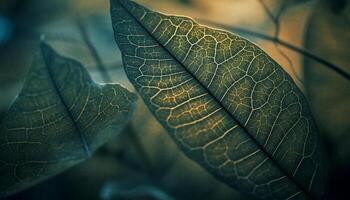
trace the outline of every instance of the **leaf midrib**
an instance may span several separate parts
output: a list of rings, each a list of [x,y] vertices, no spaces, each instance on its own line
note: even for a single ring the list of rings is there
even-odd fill
[[[74,126],[78,133],[79,137],[84,149],[84,151],[87,157],[91,157],[91,153],[92,154],[89,148],[87,140],[84,134],[80,129],[74,117],[71,113],[69,109],[69,107],[66,103],[58,87],[53,75],[49,64],[51,64],[51,60],[52,59],[48,60],[45,52],[44,53],[44,48],[48,48],[51,52],[49,52],[52,56],[53,51],[50,47],[43,43],[41,43],[40,46],[42,56],[46,66],[47,72],[48,70],[49,77],[51,80],[53,84],[54,88],[58,95],[69,117],[73,123]],[[60,55],[56,55],[54,56],[58,56]]]
[[[202,86],[213,99],[222,107],[225,112],[227,112],[238,125],[240,127],[244,130],[249,137],[262,151],[277,167],[280,170],[285,174],[287,178],[293,182],[305,195],[311,199],[315,198],[311,197],[309,193],[297,182],[280,166],[278,162],[273,159],[269,154],[256,140],[242,124],[237,120],[217,98],[209,91],[207,87],[203,84],[186,68],[182,62],[178,59],[165,47],[160,43],[158,39],[153,36],[151,32],[147,30],[139,20],[128,10],[120,0],[116,0],[129,14],[142,28],[147,32],[149,36],[157,42],[171,57],[183,67],[185,71],[191,75],[198,84]]]

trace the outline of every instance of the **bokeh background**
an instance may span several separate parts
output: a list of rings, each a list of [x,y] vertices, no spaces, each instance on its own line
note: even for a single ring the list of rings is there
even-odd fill
[[[226,29],[249,39],[261,47],[287,71],[307,96],[320,130],[320,134],[324,142],[329,170],[329,182],[327,188],[327,199],[344,199],[350,184],[350,82],[320,62],[325,61],[333,64],[350,74],[350,1],[345,0],[189,0],[139,0],[143,5],[164,13],[189,16],[206,25]],[[95,200],[154,199],[158,200],[177,199],[201,199],[232,200],[247,199],[247,197],[221,183],[196,164],[185,157],[139,99],[132,122],[115,139],[104,146],[90,159],[49,180],[9,198],[13,200],[36,199],[80,199]],[[84,64],[95,80],[102,83],[108,81],[101,68],[105,68],[113,82],[118,82],[134,91],[124,72],[120,52],[114,41],[109,12],[109,0],[0,0],[0,120],[21,88],[33,55],[37,49],[40,39],[45,38],[59,53],[77,60]]]

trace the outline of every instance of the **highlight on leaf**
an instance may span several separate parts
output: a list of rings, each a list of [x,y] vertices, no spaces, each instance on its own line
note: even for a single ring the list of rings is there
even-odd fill
[[[324,191],[324,173],[323,156],[317,130],[308,105],[304,96],[288,74],[271,58],[261,49],[246,39],[228,32],[203,26],[188,17],[166,15],[148,9],[129,0],[111,0],[111,15],[116,41],[122,53],[124,66],[128,77],[154,115],[166,129],[178,146],[192,159],[208,170],[220,180],[254,198],[261,199],[321,199]]]
[[[49,46],[42,43],[40,49],[36,54],[22,90],[14,101],[0,125],[0,197],[6,196],[22,190],[64,170],[90,157],[99,147],[112,138],[125,126],[131,117],[137,96],[118,84],[110,84],[100,85],[93,81],[84,67],[76,61],[59,55]]]

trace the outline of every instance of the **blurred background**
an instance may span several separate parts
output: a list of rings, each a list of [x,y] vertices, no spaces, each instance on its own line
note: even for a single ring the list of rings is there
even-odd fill
[[[164,13],[189,16],[206,25],[228,30],[247,38],[261,47],[289,73],[308,98],[325,145],[329,170],[329,181],[327,189],[327,199],[343,199],[350,185],[350,82],[330,68],[335,66],[350,74],[350,1],[346,0],[171,0],[138,0],[145,6]],[[80,199],[95,200],[153,199],[157,200],[194,199],[239,200],[247,197],[221,183],[196,164],[185,157],[139,99],[133,120],[122,133],[103,147],[90,159],[49,180],[9,198],[13,200],[36,199]],[[21,88],[33,55],[40,40],[43,36],[59,53],[79,61],[87,68],[95,80],[102,83],[108,81],[104,73],[108,73],[113,82],[118,82],[130,89],[134,90],[124,74],[120,52],[114,41],[109,12],[109,0],[0,0],[0,120]]]

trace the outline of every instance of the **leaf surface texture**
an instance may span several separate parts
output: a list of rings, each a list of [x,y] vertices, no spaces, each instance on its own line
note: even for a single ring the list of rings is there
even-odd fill
[[[117,43],[122,52],[125,69],[129,78],[155,116],[168,131],[174,140],[189,157],[202,165],[222,181],[237,189],[258,199],[317,199],[321,197],[323,189],[323,171],[321,163],[321,156],[317,130],[304,96],[286,72],[260,48],[243,38],[221,30],[217,30],[200,25],[190,18],[178,16],[170,16],[155,12],[128,0],[111,0],[111,13],[113,26]]]
[[[1,123],[0,132],[0,196],[5,196],[24,189],[50,176],[58,173],[86,159],[100,146],[115,136],[128,121],[131,115],[136,96],[118,84],[111,84],[101,85],[96,83],[91,79],[86,70],[81,64],[73,60],[60,56],[47,45],[42,43],[41,50],[35,56],[29,73],[22,90],[15,100]]]

